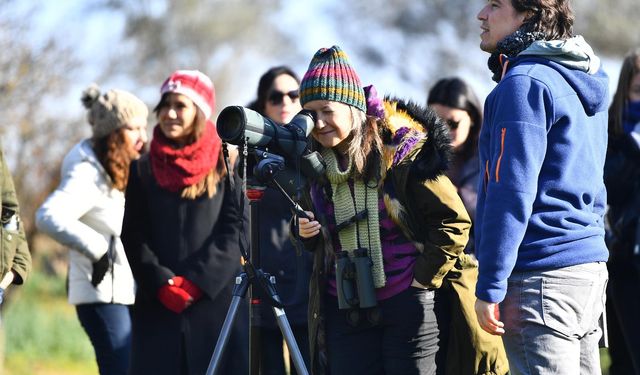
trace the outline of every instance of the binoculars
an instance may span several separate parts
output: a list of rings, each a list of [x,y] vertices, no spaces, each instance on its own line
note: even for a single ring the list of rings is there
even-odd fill
[[[370,308],[377,305],[377,300],[373,281],[372,268],[373,263],[368,255],[367,248],[360,248],[353,252],[353,256],[351,259],[347,251],[341,251],[336,254],[336,278],[338,301],[339,309]]]

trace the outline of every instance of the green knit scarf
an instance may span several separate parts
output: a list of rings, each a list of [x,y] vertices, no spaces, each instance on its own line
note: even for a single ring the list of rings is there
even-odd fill
[[[351,158],[345,171],[341,171],[334,151],[330,149],[323,149],[321,153],[326,163],[326,174],[332,188],[332,199],[336,224],[342,223],[352,218],[356,213],[367,209],[369,215],[364,220],[340,230],[338,234],[342,249],[349,253],[350,258],[353,258],[353,253],[358,247],[358,237],[362,246],[367,246],[373,264],[372,271],[374,284],[377,289],[384,286],[386,281],[384,272],[382,250],[380,239],[378,197],[377,187],[369,187],[360,179],[354,179],[354,197],[352,197],[348,181],[353,168]]]

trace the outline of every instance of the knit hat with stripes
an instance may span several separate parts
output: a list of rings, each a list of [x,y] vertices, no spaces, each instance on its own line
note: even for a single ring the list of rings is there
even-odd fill
[[[300,85],[300,99],[303,106],[307,103],[316,100],[322,100],[333,101],[347,104],[366,112],[365,94],[359,78],[357,74],[348,61],[346,53],[339,46],[334,46],[330,48],[322,48],[316,52],[309,65],[308,69],[303,78]]]
[[[214,86],[211,80],[207,75],[197,70],[177,70],[170,75],[165,81],[161,87],[161,95],[168,93],[176,93],[184,95],[191,99],[197,107],[201,109],[207,119],[210,119],[215,107],[215,93]]]

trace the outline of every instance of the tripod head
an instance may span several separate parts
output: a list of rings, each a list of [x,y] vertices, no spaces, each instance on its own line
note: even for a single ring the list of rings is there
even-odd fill
[[[281,156],[276,154],[270,153],[265,150],[255,148],[253,151],[256,160],[256,164],[254,167],[252,176],[256,184],[267,184],[273,181],[277,174],[285,169],[285,159]]]

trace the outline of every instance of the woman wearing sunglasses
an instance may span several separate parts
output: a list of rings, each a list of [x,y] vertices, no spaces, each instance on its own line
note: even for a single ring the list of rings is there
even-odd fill
[[[473,222],[475,215],[475,209],[477,197],[477,185],[480,172],[478,154],[478,136],[482,121],[482,108],[477,97],[469,85],[464,81],[456,77],[440,79],[429,91],[427,103],[448,125],[454,153],[451,165],[447,174],[457,189],[467,211]],[[470,230],[470,239],[465,249],[466,253],[473,253],[473,230]]]
[[[290,205],[277,189],[267,188],[258,205],[260,212],[260,265],[264,271],[276,277],[276,288],[285,306],[285,311],[301,353],[308,368],[309,356],[307,326],[307,312],[308,288],[312,265],[312,259],[310,253],[302,252],[301,256],[296,256],[296,251],[289,238],[289,221],[291,216]],[[299,79],[291,69],[285,66],[277,66],[266,71],[259,80],[256,100],[248,107],[280,124],[287,124],[301,109],[299,98]],[[282,375],[286,374],[283,352],[283,338],[269,305],[253,311],[260,315],[261,329],[261,375]],[[291,373],[296,374],[293,364],[291,364]]]
[[[278,66],[270,69],[262,75],[259,82],[257,92],[257,98],[249,107],[276,122],[282,124],[288,123],[301,109],[299,98],[299,79],[293,71],[289,67],[283,66]]]
[[[608,263],[609,278],[606,304],[609,333],[610,374],[640,374],[640,323],[637,318],[640,314],[640,294],[637,288],[640,283],[640,254],[636,251],[640,246],[640,48],[636,48],[625,56],[619,75],[617,88],[609,109],[609,139],[604,178],[607,191],[609,208],[607,216],[609,226],[608,233],[609,258]]]

